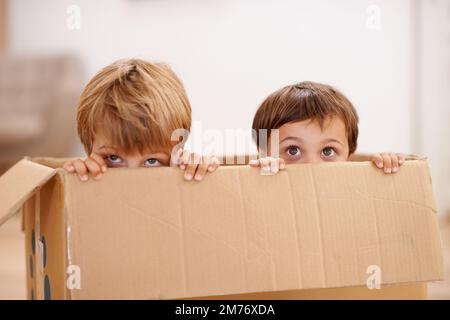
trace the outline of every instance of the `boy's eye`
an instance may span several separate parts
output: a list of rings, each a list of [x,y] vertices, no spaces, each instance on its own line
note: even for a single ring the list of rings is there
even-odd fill
[[[301,153],[301,151],[299,147],[293,146],[291,146],[287,148],[287,153],[291,156],[299,156]]]
[[[330,147],[327,147],[323,149],[321,153],[322,153],[322,156],[327,157],[331,157],[335,155],[336,153],[334,148]]]
[[[151,159],[147,159],[144,163],[144,164],[146,167],[150,167],[161,166],[161,164],[158,160],[154,158],[149,158]]]
[[[115,155],[110,155],[106,157],[106,161],[107,160],[112,163],[115,164],[119,164],[123,161],[122,160],[119,156]]]

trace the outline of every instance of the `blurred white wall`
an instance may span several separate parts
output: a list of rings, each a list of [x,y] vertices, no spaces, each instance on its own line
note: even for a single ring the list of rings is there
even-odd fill
[[[441,155],[438,143],[445,143],[445,139],[435,140],[436,136],[445,137],[446,115],[442,111],[449,110],[446,82],[439,83],[440,97],[434,96],[436,81],[444,76],[439,72],[449,60],[445,50],[437,58],[433,51],[418,53],[418,45],[435,44],[442,40],[438,35],[431,42],[417,40],[429,38],[430,27],[435,22],[433,14],[418,15],[416,10],[423,12],[423,3],[434,13],[449,16],[448,0],[282,0],[209,0],[38,0],[11,0],[9,9],[10,25],[9,31],[10,51],[19,54],[69,51],[80,55],[86,66],[86,81],[99,69],[117,59],[127,57],[140,57],[168,62],[183,80],[194,109],[194,136],[199,124],[204,129],[249,128],[256,108],[269,93],[287,84],[298,81],[311,80],[332,84],[343,91],[354,103],[361,117],[359,151],[389,151],[411,153],[429,153],[435,163],[434,176],[442,176],[444,161],[435,161]],[[71,15],[66,10],[75,4],[80,10],[80,29],[70,29],[66,24]],[[450,193],[448,176],[439,180],[440,194]],[[433,71],[426,72],[431,60]],[[429,103],[423,99],[436,97]]]
[[[190,0],[109,0],[103,1],[75,0],[42,0],[38,1],[12,0],[10,6],[10,50],[14,53],[71,51],[80,54],[86,63],[87,79],[103,66],[119,58],[136,56],[169,62],[183,80],[194,108],[194,119],[201,121],[202,128],[249,128],[257,105],[271,92],[294,81],[313,80],[331,84],[342,90],[355,103],[361,118],[360,150],[411,152],[410,129],[410,85],[411,11],[409,0],[350,0],[290,1]],[[80,8],[81,25],[79,30],[71,30],[65,25],[69,15],[65,10],[74,3]],[[377,14],[370,6],[376,4],[380,10],[380,30],[367,28]]]
[[[431,174],[439,211],[443,215],[446,211],[450,215],[450,0],[432,0],[416,1],[414,10],[417,22],[415,35],[416,39],[415,57],[417,71],[413,93],[415,109],[413,113],[415,117],[412,136],[415,143],[416,152],[426,155],[429,160]]]

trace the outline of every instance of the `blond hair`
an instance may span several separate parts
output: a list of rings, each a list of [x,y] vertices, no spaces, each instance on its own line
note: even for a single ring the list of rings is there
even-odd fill
[[[180,80],[176,75],[166,64],[152,63],[139,59],[125,59],[114,62],[102,69],[89,81],[81,95],[77,113],[77,121],[78,135],[88,155],[92,152],[94,138],[97,130],[101,129],[114,145],[128,153],[138,149],[141,154],[144,149],[161,150],[166,150],[179,141],[171,141],[171,135],[174,130],[179,129],[190,130],[191,122],[191,107],[184,88]]]

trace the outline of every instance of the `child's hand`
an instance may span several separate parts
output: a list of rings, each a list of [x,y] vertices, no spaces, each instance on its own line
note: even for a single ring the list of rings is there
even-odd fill
[[[201,156],[197,154],[186,151],[179,151],[178,156],[171,160],[174,164],[178,166],[183,170],[185,170],[184,176],[185,180],[192,180],[193,178],[197,181],[201,181],[203,179],[207,172],[214,172],[220,165],[220,161],[216,157],[210,156]]]
[[[81,181],[87,181],[89,178],[89,172],[93,176],[96,181],[102,178],[102,174],[107,171],[107,166],[103,158],[99,154],[92,153],[89,157],[83,160],[82,159],[70,160],[63,165],[63,167],[67,172],[72,173],[76,173]]]
[[[281,170],[285,169],[285,162],[282,158],[278,158],[267,157],[263,158],[257,159],[249,161],[249,165],[252,167],[259,167],[261,168],[260,173],[263,175],[272,175],[278,173],[280,169]]]
[[[371,159],[374,164],[380,169],[384,169],[384,172],[388,174],[391,173],[396,173],[399,169],[400,166],[405,162],[406,156],[403,154],[384,153],[380,153],[378,154],[374,154]]]

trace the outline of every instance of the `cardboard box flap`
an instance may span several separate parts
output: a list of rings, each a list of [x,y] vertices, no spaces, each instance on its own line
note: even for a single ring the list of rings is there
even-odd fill
[[[54,168],[52,169],[62,168],[65,163],[70,160],[80,159],[77,157],[64,158],[46,157],[30,157],[29,160],[47,167]]]
[[[19,211],[25,201],[26,201],[33,195],[34,191],[40,187],[56,174],[56,170],[52,168],[38,164],[26,158],[20,161],[0,177],[0,195],[1,199],[0,204],[0,226],[4,223],[17,212]]]
[[[71,232],[68,236],[69,252],[68,259],[81,270],[81,289],[69,291],[72,298],[105,299],[126,297],[139,299],[176,298],[317,288],[364,286],[370,281],[388,284],[440,280],[443,276],[443,260],[436,211],[427,162],[423,160],[412,160],[405,163],[396,175],[386,175],[369,162],[351,162],[291,165],[274,176],[261,176],[258,170],[247,166],[223,166],[199,183],[183,181],[183,171],[172,168],[111,170],[99,181],[80,182],[76,176],[64,174],[66,211]]]

